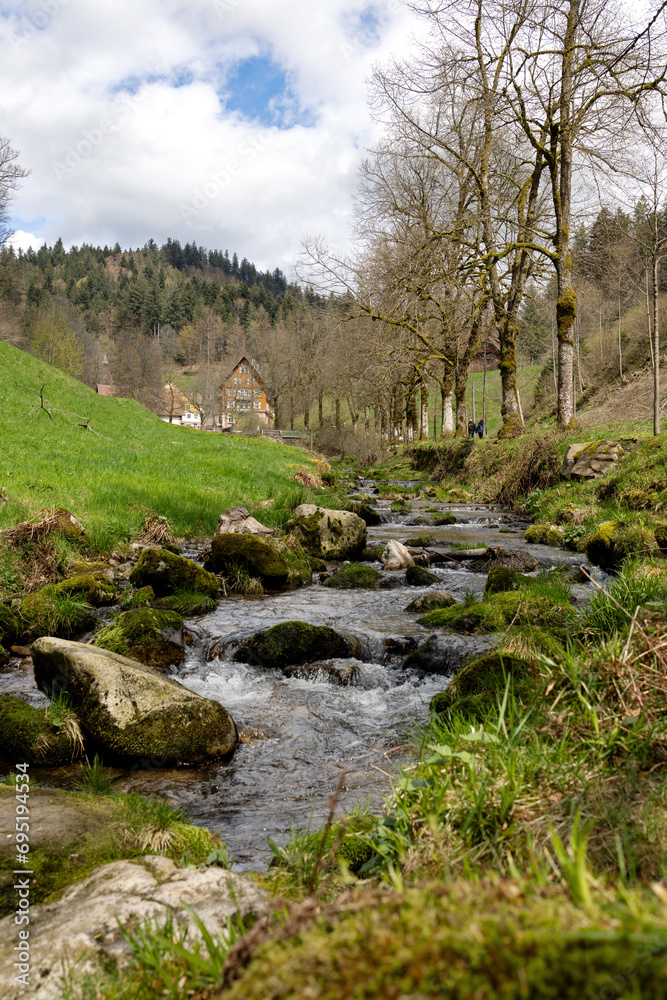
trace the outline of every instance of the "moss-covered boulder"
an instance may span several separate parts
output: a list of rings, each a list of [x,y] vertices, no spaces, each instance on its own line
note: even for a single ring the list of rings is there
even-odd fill
[[[524,536],[525,540],[532,544],[542,544],[553,547],[563,547],[565,539],[565,533],[563,528],[554,524],[533,524],[525,531]]]
[[[510,654],[493,651],[470,661],[452,680],[446,690],[434,696],[431,700],[430,707],[433,712],[442,713],[455,706],[457,710],[473,718],[483,717],[488,710],[503,694],[510,677],[514,695],[521,701],[528,697],[534,691],[536,672],[528,661]]]
[[[299,621],[288,621],[274,626],[258,633],[240,643],[233,656],[234,661],[271,668],[279,668],[311,662],[336,658],[347,658],[353,655],[349,642],[334,630],[325,626],[315,626]]]
[[[418,623],[430,628],[439,627],[462,633],[491,633],[502,630],[506,624],[504,615],[494,604],[487,602],[478,602],[470,605],[458,604],[448,608],[436,609],[417,619]]]
[[[485,595],[512,590],[516,589],[524,578],[520,573],[515,570],[502,566],[492,566],[489,570],[485,590]]]
[[[21,619],[24,623],[23,635],[30,639],[45,635],[50,635],[66,638],[88,631],[96,626],[97,619],[90,606],[79,594],[71,594],[59,592],[56,585],[50,585],[24,597],[20,610]]]
[[[316,557],[308,556],[308,561],[311,571],[316,573],[327,572],[327,567],[326,563],[322,560]]]
[[[656,548],[656,541],[654,531],[638,522],[627,524],[617,521],[608,521],[600,524],[594,534],[586,541],[585,551],[590,562],[609,572],[617,571],[625,558],[631,555],[651,554]]]
[[[411,612],[426,612],[440,608],[448,608],[453,606],[457,603],[455,598],[449,593],[442,591],[430,591],[417,597],[408,604],[405,610]]]
[[[654,525],[654,536],[656,544],[662,553],[667,553],[667,523],[661,522]],[[1,630],[1,623],[0,628]]]
[[[138,608],[142,608],[150,606],[156,599],[155,592],[151,586],[147,586],[137,589],[131,587],[124,593],[120,603],[121,610],[130,610]]]
[[[214,575],[201,567],[191,560],[171,552],[164,548],[144,550],[130,576],[130,583],[137,588],[151,586],[157,596],[167,596],[184,589],[198,591],[214,598],[218,595],[220,588],[219,582]]]
[[[227,576],[237,574],[240,570],[257,579],[268,589],[279,589],[288,585],[290,580],[290,569],[285,559],[268,541],[255,536],[232,533],[218,535],[213,538],[211,546],[211,555],[206,565],[215,573]]]
[[[385,517],[367,503],[362,502],[350,504],[349,509],[363,520],[367,526],[377,526],[385,522]]]
[[[323,586],[335,589],[372,589],[376,588],[381,577],[380,573],[372,567],[356,563],[351,563],[337,569],[328,579],[324,581]]]
[[[312,573],[311,559],[305,551],[299,540],[296,536],[288,534],[285,538],[270,539],[270,543],[285,562],[288,568],[289,576],[288,582],[291,588],[300,587],[311,582]],[[327,570],[325,565],[323,571]]]
[[[23,629],[18,618],[8,606],[0,603],[0,642],[4,641],[7,646],[17,643],[23,633]]]
[[[549,629],[556,636],[562,637],[578,628],[579,617],[573,605],[562,598],[558,598],[553,594],[543,594],[527,589],[497,593],[490,598],[494,606],[503,616],[507,625],[511,624],[516,627],[537,627]]]
[[[48,695],[55,689],[67,691],[83,727],[104,750],[123,759],[150,758],[157,766],[172,763],[200,763],[226,756],[233,751],[237,743],[236,727],[229,713],[218,703],[204,698],[188,690],[176,681],[144,665],[104,649],[45,636],[32,644],[32,653],[36,683]]]
[[[288,522],[287,529],[297,536],[306,552],[319,558],[340,560],[357,558],[366,547],[366,524],[358,515],[349,511],[328,510],[311,504],[303,504],[295,509],[292,519]]]
[[[152,608],[139,608],[124,612],[114,621],[101,630],[93,639],[94,645],[160,670],[179,665],[183,662],[184,656],[182,637],[183,620],[177,612]]]
[[[408,585],[417,587],[428,586],[441,582],[439,576],[420,566],[414,565],[408,567],[406,571],[406,581]]]
[[[409,513],[411,508],[408,502],[404,498],[400,498],[391,501],[390,510],[395,513],[400,513],[402,514]]]
[[[114,603],[118,596],[118,588],[114,582],[104,575],[88,573],[70,577],[55,586],[54,593],[73,595],[77,594],[83,597],[91,606],[101,606]]]
[[[444,513],[433,519],[434,526],[446,526],[456,524],[457,520],[456,516],[450,513]]]
[[[80,731],[75,716],[65,709],[45,708],[37,709],[16,696],[0,697],[0,757],[11,764],[22,763],[43,766],[57,766],[67,764],[80,758],[84,749]]]

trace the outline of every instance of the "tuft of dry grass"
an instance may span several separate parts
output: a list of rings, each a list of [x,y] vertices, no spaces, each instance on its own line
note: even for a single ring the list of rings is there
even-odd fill
[[[136,541],[143,544],[156,544],[175,541],[175,537],[167,518],[154,512],[152,512],[145,517],[141,530],[137,536]]]

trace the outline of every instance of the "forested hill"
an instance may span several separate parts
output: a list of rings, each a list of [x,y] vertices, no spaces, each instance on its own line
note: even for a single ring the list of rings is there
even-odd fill
[[[2,260],[2,295],[16,305],[39,310],[53,295],[66,299],[79,311],[89,332],[101,333],[126,328],[141,328],[144,333],[166,324],[177,331],[192,320],[202,306],[208,306],[225,322],[245,323],[251,307],[261,307],[273,320],[279,310],[300,293],[297,286],[289,284],[282,270],[260,271],[249,261],[227,251],[205,249],[194,242],[183,245],[177,240],[169,239],[160,247],[151,238],[142,249],[122,250],[118,243],[113,248],[84,245],[67,250],[59,238],[54,245],[17,253],[4,249]]]

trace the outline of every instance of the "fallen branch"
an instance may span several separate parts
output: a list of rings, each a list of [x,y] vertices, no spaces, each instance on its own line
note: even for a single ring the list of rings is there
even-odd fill
[[[15,382],[16,386],[24,388],[38,395],[40,399],[40,405],[34,408],[29,412],[28,416],[32,416],[33,413],[43,410],[52,421],[53,419],[53,412],[59,412],[74,416],[78,421],[83,421],[79,426],[90,431],[96,435],[102,436],[90,426],[91,417],[85,418],[80,415],[70,411],[48,405],[48,401],[44,397],[45,382],[39,390],[23,384]]]

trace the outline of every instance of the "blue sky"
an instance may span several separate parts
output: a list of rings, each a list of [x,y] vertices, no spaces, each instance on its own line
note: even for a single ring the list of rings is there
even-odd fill
[[[375,62],[406,53],[416,22],[400,0],[378,0],[373,4],[339,0],[192,0],[186,7],[178,0],[31,0],[31,4],[5,0],[0,5],[0,91],[4,95],[0,130],[21,153],[21,163],[31,170],[13,204],[17,244],[53,242],[60,234],[66,243],[118,241],[125,246],[141,246],[150,236],[159,241],[172,237],[239,252],[262,266],[289,269],[304,237],[318,235],[343,248],[347,245],[359,162],[378,133],[367,108],[367,79]]]

